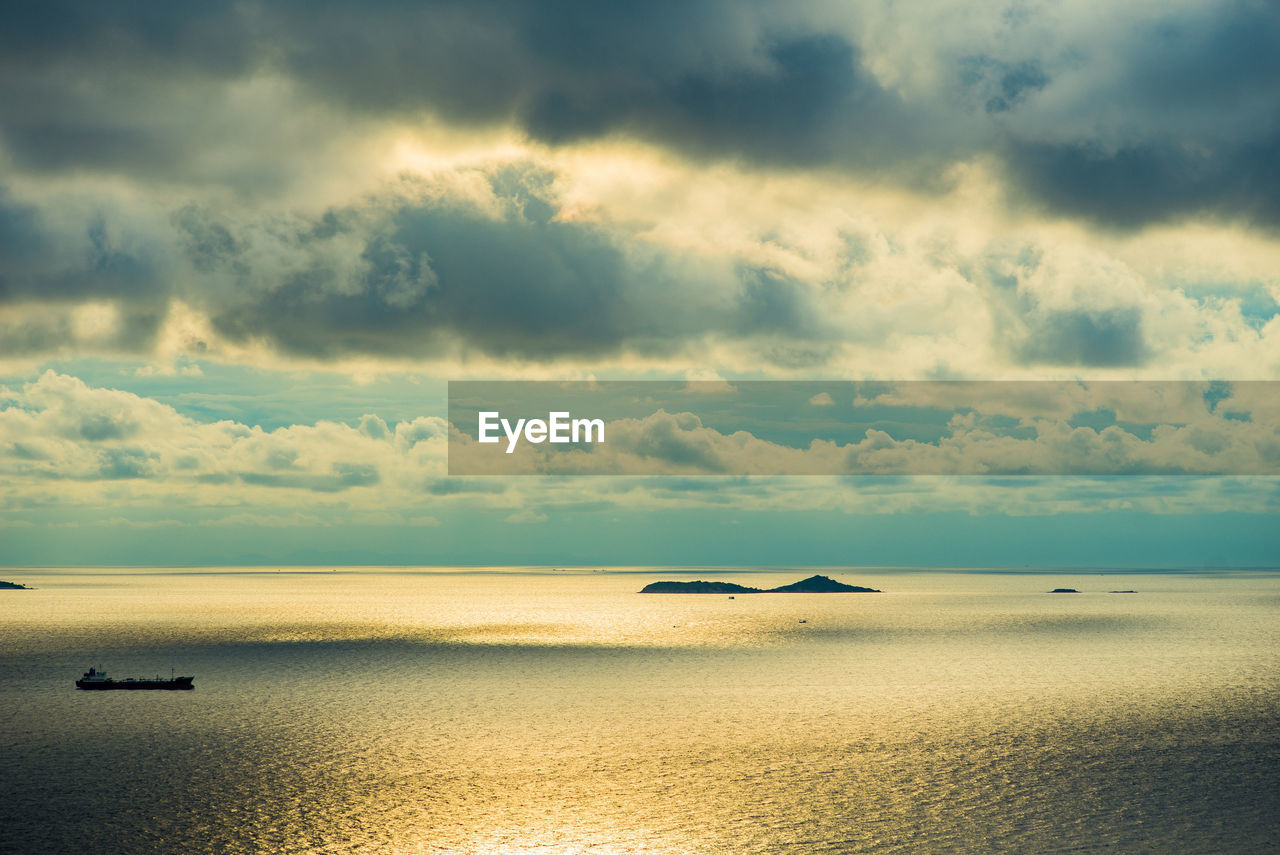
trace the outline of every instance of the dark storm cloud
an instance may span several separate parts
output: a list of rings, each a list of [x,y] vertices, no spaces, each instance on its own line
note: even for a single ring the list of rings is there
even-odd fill
[[[1061,145],[1030,143],[1012,145],[1008,152],[1008,167],[1023,192],[1051,210],[1127,229],[1205,211],[1227,218],[1280,225],[1280,177],[1274,167],[1280,160],[1280,127],[1272,138],[1250,145],[1224,143],[1207,150],[1191,150],[1175,143],[1155,142],[1106,153],[1091,144]]]
[[[1066,141],[1014,137],[999,146],[1014,183],[1031,198],[1052,210],[1126,228],[1201,212],[1274,225],[1280,222],[1280,106],[1280,4],[1243,2],[1225,4],[1136,29],[1117,46],[1126,58],[1121,74],[1090,93],[1090,101],[1078,106],[1083,115],[1100,106],[1125,112],[1125,127],[1098,138],[1086,134]]]
[[[80,0],[7,4],[0,40],[0,142],[22,168],[36,170],[117,170],[139,175],[178,174],[189,169],[207,131],[188,119],[173,121],[179,112],[209,108],[206,97],[193,103],[188,87],[197,80],[216,82],[238,79],[261,61],[264,45],[248,30],[245,8],[218,2],[189,6],[156,2],[91,3]]]
[[[54,309],[11,316],[0,315],[0,356],[47,353],[77,340],[76,324],[68,312],[86,299],[110,303],[116,308],[110,331],[99,335],[99,344],[112,350],[135,351],[149,348],[167,312],[169,288],[163,260],[119,224],[94,211],[71,225],[51,224],[42,209],[17,201],[0,185],[0,309],[13,305],[53,304]]]
[[[37,210],[34,206],[22,204],[13,200],[4,187],[0,186],[0,264],[5,265],[0,270],[0,289],[7,289],[11,277],[25,265],[41,257],[48,249],[48,241]]]
[[[62,228],[48,223],[45,214],[35,206],[15,201],[0,185],[0,303],[21,299],[67,300],[98,296],[145,299],[164,290],[162,265],[149,251],[132,243],[123,226],[98,213],[92,213],[72,227]]]
[[[246,292],[234,287],[213,295],[207,306],[217,330],[233,339],[264,337],[286,351],[320,357],[357,353],[432,353],[455,335],[483,350],[511,353],[606,351],[646,322],[636,317],[625,331],[619,310],[625,263],[619,250],[591,230],[569,225],[531,222],[520,217],[495,222],[473,211],[406,205],[362,237],[361,271],[352,278],[342,281],[325,262],[326,237],[308,238],[309,227],[293,240],[314,253],[312,262],[300,270],[255,269],[249,250],[222,224],[207,222],[207,215],[185,217],[192,262],[238,281],[254,276],[266,282],[262,288]]]
[[[654,83],[637,80],[621,91],[556,88],[536,96],[520,116],[531,136],[555,144],[622,130],[643,138],[655,138],[698,156],[744,156],[754,160],[784,164],[808,164],[840,162],[891,164],[886,145],[896,136],[899,158],[916,140],[901,135],[907,131],[907,115],[898,100],[882,90],[869,73],[862,69],[855,47],[839,37],[819,34],[763,45],[764,67],[737,69],[729,73],[697,70],[669,80],[660,79],[661,69],[654,69]]]
[[[1280,6],[1240,1],[1172,11],[1144,23],[1095,30],[1092,43],[1020,47],[1016,37],[956,54],[921,21],[917,54],[939,70],[934,91],[891,92],[867,66],[873,43],[860,43],[852,23],[837,33],[811,6],[756,2],[599,3],[582,0],[434,2],[204,3],[197,7],[157,2],[110,4],[67,0],[9,8],[0,38],[0,138],[23,169],[116,171],[171,180],[230,182],[247,191],[272,183],[273,172],[286,171],[284,151],[256,152],[257,162],[205,153],[230,151],[264,135],[262,114],[239,116],[208,87],[270,72],[298,83],[306,98],[358,116],[412,117],[430,113],[462,124],[516,122],[535,139],[554,144],[620,133],[652,141],[697,157],[733,157],[770,165],[831,165],[916,182],[962,159],[989,152],[1002,159],[1014,188],[1051,210],[1126,228],[1200,212],[1280,223],[1280,182],[1272,166],[1280,152]]]
[[[541,359],[569,356],[673,352],[708,335],[737,339],[766,336],[820,343],[835,335],[812,305],[814,294],[806,285],[768,268],[679,256],[620,238],[590,224],[560,221],[547,191],[551,175],[514,166],[495,173],[490,181],[502,212],[481,211],[466,204],[407,197],[330,210],[312,217],[280,217],[189,203],[163,219],[149,219],[148,232],[128,231],[126,213],[63,215],[54,228],[44,208],[0,200],[0,304],[44,306],[14,323],[0,318],[0,354],[48,352],[76,340],[75,305],[89,299],[114,306],[112,338],[115,347],[145,353],[175,299],[205,314],[220,334],[237,342],[264,341],[283,352],[321,359],[363,354],[426,356],[458,351]]]
[[[279,60],[293,75],[363,111],[415,112],[426,109],[463,122],[517,121],[535,139],[556,144],[621,132],[675,146],[701,157],[740,156],[766,162],[799,163],[843,161],[882,151],[894,133],[899,158],[910,141],[901,137],[906,116],[899,104],[862,65],[858,49],[843,36],[806,25],[803,11],[762,3],[663,0],[640,4],[557,0],[536,3],[494,0],[476,3],[324,5],[318,14],[314,3],[274,6],[265,17],[293,37],[284,41]],[[859,147],[845,145],[854,126],[863,139]]]
[[[355,211],[331,212],[318,221],[298,224],[287,234],[222,222],[205,210],[186,209],[175,218],[189,262],[207,276],[206,285],[187,299],[201,301],[219,332],[235,340],[266,339],[287,352],[322,358],[354,353],[435,354],[457,343],[491,354],[537,358],[670,350],[708,333],[737,338],[769,334],[818,339],[832,335],[810,304],[812,297],[802,285],[769,269],[721,267],[701,270],[678,258],[619,244],[594,226],[554,220],[552,204],[537,195],[543,176],[505,173],[495,177],[494,188],[508,190],[511,211],[498,219],[445,203],[400,205],[372,224]],[[359,273],[343,279],[327,261],[333,240],[349,241],[356,231],[361,242]],[[275,270],[260,265],[275,253],[260,243],[273,239],[312,259],[298,268]]]
[[[16,14],[0,44],[9,51],[0,92],[5,147],[27,169],[110,168],[141,175],[180,175],[183,168],[196,169],[195,151],[214,143],[197,113],[182,121],[157,121],[155,114],[190,112],[190,89],[213,80],[238,80],[256,71],[283,72],[323,100],[363,115],[435,115],[465,123],[517,122],[536,139],[557,143],[621,132],[672,145],[698,155],[785,163],[868,162],[884,168],[905,157],[916,136],[905,132],[910,117],[862,65],[859,50],[844,37],[805,25],[802,13],[764,4],[717,2],[600,3],[493,0],[486,2],[203,4],[196,15],[175,4],[139,3],[116,5],[64,2],[52,10],[32,5]]]
[[[0,63],[9,68],[40,68],[79,62],[104,62],[117,69],[127,67],[143,70],[170,70],[176,65],[224,74],[243,70],[251,55],[247,16],[235,12],[236,3],[213,2],[184,7],[169,3],[137,0],[115,3],[93,3],[86,0],[41,0],[6,4],[5,27],[0,30]]]
[[[97,117],[87,114],[75,115],[78,111],[72,107],[65,118],[7,123],[3,131],[3,143],[14,158],[26,168],[38,171],[54,171],[65,168],[86,169],[113,169],[154,174],[166,166],[172,169],[181,168],[186,153],[173,145],[174,140],[166,139],[151,129],[125,124],[115,117]]]

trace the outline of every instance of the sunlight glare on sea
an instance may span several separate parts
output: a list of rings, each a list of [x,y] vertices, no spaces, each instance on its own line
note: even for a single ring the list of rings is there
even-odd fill
[[[651,580],[708,578],[772,588],[814,571],[671,571],[429,570],[365,568],[298,572],[227,570],[28,570],[8,574],[36,590],[0,592],[0,851],[43,852],[183,852],[566,853],[1036,851],[1269,852],[1280,839],[1280,576],[1269,573],[928,572],[869,569],[822,571],[843,581],[884,589],[882,594],[640,595]],[[80,692],[71,683],[91,664],[117,675],[194,674],[193,692]]]

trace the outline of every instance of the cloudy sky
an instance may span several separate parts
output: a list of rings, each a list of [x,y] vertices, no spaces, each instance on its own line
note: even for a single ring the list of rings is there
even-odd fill
[[[107,4],[70,0],[11,7],[0,36],[0,561],[9,564],[275,562],[512,563],[1265,564],[1280,554],[1280,487],[1274,477],[980,478],[449,478],[445,387],[448,379],[1008,379],[1280,380],[1280,10],[1266,2],[722,2],[152,3]]]

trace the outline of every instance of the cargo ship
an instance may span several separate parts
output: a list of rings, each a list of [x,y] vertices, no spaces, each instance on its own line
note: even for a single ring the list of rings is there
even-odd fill
[[[130,690],[193,690],[193,676],[179,676],[166,679],[158,676],[154,678],[127,678],[119,680],[108,677],[105,671],[92,667],[75,682],[76,688],[88,690],[109,690],[113,689]]]

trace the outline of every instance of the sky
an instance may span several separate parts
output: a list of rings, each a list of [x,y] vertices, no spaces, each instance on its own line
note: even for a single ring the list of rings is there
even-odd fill
[[[64,0],[11,6],[0,34],[0,564],[602,564],[1253,566],[1280,564],[1280,484],[1273,475],[1029,475],[449,477],[449,380],[1280,381],[1280,9],[1268,2],[697,2],[242,2],[106,4]],[[1274,404],[1261,400],[1249,428],[1259,460],[1280,460]]]

